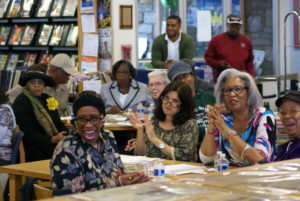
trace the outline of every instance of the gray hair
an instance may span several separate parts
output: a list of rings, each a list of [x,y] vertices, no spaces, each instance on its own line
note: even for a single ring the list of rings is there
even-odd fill
[[[148,74],[148,78],[150,79],[152,77],[161,76],[163,77],[163,81],[166,85],[170,83],[170,79],[169,81],[167,74],[167,70],[166,70],[157,69],[153,71]]]
[[[224,85],[227,78],[235,77],[239,77],[241,79],[245,82],[246,87],[248,87],[248,98],[247,105],[252,109],[256,109],[262,106],[262,98],[260,93],[259,92],[255,82],[252,76],[249,74],[245,72],[239,71],[235,69],[231,68],[231,69],[224,70],[220,75],[217,80],[217,83],[215,87],[215,91],[216,103],[219,104],[224,103],[224,97],[222,89],[224,88]]]

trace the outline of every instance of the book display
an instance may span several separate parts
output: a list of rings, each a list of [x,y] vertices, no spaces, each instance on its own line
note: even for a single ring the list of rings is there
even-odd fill
[[[17,77],[14,71],[22,71],[27,69],[31,65],[39,63],[46,66],[49,64],[49,59],[54,55],[58,53],[65,53],[71,55],[78,55],[77,40],[78,36],[77,15],[77,0],[0,0],[0,83],[3,84],[3,88],[6,90],[13,86]]]

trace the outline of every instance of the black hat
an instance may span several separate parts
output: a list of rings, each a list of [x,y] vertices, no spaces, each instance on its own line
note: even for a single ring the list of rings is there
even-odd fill
[[[280,107],[283,102],[283,101],[287,99],[292,100],[300,104],[300,91],[293,90],[291,91],[290,91],[282,97],[278,98],[275,103],[277,107]]]
[[[101,114],[104,116],[106,115],[104,102],[103,101],[100,96],[95,93],[96,92],[87,91],[83,91],[79,96],[74,102],[73,107],[73,112],[76,117],[78,111],[81,107],[88,106],[92,106],[96,108],[99,112]]]
[[[49,86],[51,87],[56,85],[54,84],[56,84],[54,79],[46,74],[46,70],[48,70],[44,67],[39,65],[35,65],[28,67],[28,71],[27,69],[26,73],[22,74],[19,80],[19,84],[24,87],[29,80],[34,79],[40,79],[44,80],[45,84],[45,86]]]

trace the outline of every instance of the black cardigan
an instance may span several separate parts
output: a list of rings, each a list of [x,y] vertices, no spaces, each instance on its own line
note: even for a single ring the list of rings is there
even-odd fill
[[[24,133],[23,141],[25,150],[26,157],[26,161],[35,161],[39,160],[50,159],[56,145],[51,143],[51,139],[52,137],[47,134],[39,123],[34,113],[33,107],[29,99],[22,93],[15,99],[13,106],[12,106],[16,117],[16,121],[20,128]],[[49,111],[48,109],[46,100],[49,96],[46,94],[42,94],[38,99],[47,111],[52,119],[56,127],[59,132],[64,131],[68,131],[67,129],[61,121],[59,115],[58,110],[54,110]]]

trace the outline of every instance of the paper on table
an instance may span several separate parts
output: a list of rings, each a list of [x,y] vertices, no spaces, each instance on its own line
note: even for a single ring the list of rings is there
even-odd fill
[[[198,174],[206,174],[202,166],[197,166],[185,164],[178,164],[176,165],[169,165],[165,166],[165,171],[166,175],[176,176],[177,175],[193,173]]]
[[[147,161],[151,161],[149,162],[157,160],[157,158],[152,158],[140,156],[123,155],[122,155],[121,154],[121,159],[124,164],[139,163]]]

